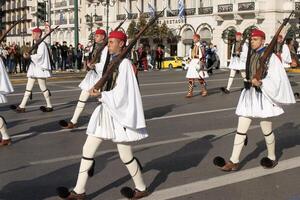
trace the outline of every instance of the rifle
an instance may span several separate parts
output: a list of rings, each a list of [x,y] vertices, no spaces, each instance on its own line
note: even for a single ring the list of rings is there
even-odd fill
[[[59,26],[56,26],[55,28],[50,31],[50,32],[45,35],[39,40],[35,43],[29,51],[28,54],[31,54],[33,51],[34,50],[38,48],[39,44],[41,44],[52,32],[56,30]]]
[[[0,43],[2,43],[2,42],[9,32],[18,24],[23,20],[24,16],[17,21],[3,33],[0,39]]]
[[[152,25],[155,23],[155,22],[164,11],[167,8],[165,8],[158,14],[157,14],[152,18],[150,20],[146,25],[146,26],[141,29],[140,31],[135,37],[121,53],[115,59],[110,62],[107,68],[107,70],[103,75],[99,81],[94,85],[94,89],[98,90],[102,88],[107,81],[111,76],[113,73],[115,69],[128,54],[134,46],[143,33]]]
[[[107,45],[108,41],[107,37],[102,44],[102,46],[98,49],[97,50],[94,57],[91,58],[90,65],[96,64],[97,60],[97,59],[100,55],[103,50]],[[117,31],[124,23],[127,19],[126,17],[114,30],[115,31]]]
[[[252,52],[251,45],[251,33],[250,31],[248,37],[249,39],[247,56],[246,65],[246,80],[248,80],[244,82],[244,86],[247,90],[248,89],[251,87],[252,83],[250,81],[250,68],[251,68],[250,64],[251,50]]]
[[[267,69],[267,65],[275,47],[277,43],[277,39],[284,26],[287,24],[291,17],[294,12],[295,11],[292,11],[289,16],[289,17],[284,19],[283,22],[278,29],[276,33],[272,39],[270,43],[264,52],[262,56],[259,61],[260,66],[259,67],[257,70],[255,76],[254,74],[254,78],[258,80],[258,81],[262,79],[266,74]]]

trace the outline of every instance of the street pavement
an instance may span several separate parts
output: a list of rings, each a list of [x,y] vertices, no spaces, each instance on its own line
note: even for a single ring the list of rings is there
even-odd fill
[[[300,200],[300,135],[299,102],[285,108],[285,113],[281,116],[273,119],[273,125],[276,136],[276,153],[279,160],[278,166],[271,170],[263,169],[259,163],[261,158],[267,154],[264,140],[258,120],[254,120],[248,133],[249,141],[247,146],[243,150],[241,157],[241,168],[238,172],[226,173],[221,171],[213,165],[213,158],[220,155],[228,159],[231,153],[238,118],[235,114],[235,108],[237,104],[243,79],[237,75],[234,81],[232,92],[228,95],[220,93],[219,88],[226,85],[229,71],[217,70],[208,81],[209,96],[203,98],[199,94],[199,83],[194,89],[195,98],[185,99],[187,87],[184,71],[178,70],[171,71],[152,71],[139,73],[139,79],[149,138],[133,144],[135,156],[139,158],[144,167],[144,178],[152,194],[144,200],[163,200],[167,199],[184,200]],[[13,139],[13,145],[0,149],[0,200],[57,200],[55,188],[59,186],[66,186],[71,188],[75,185],[79,167],[82,149],[86,137],[85,130],[91,114],[97,105],[97,100],[91,97],[78,123],[79,127],[73,130],[61,129],[58,124],[59,120],[71,118],[80,93],[78,85],[81,80],[77,77],[62,79],[49,81],[49,88],[52,94],[51,99],[54,106],[54,113],[43,113],[39,110],[40,106],[46,104],[37,84],[34,89],[33,98],[28,104],[26,113],[18,114],[8,108],[10,104],[18,104],[23,96],[26,84],[21,81],[14,84],[15,92],[8,97],[10,103],[0,106],[0,113],[7,119],[9,131]],[[116,200],[123,199],[119,191],[123,186],[134,186],[125,167],[119,158],[115,144],[105,140],[97,151],[95,175],[89,179],[87,186],[88,199],[99,200]],[[290,74],[289,75],[294,91],[300,91],[300,74]]]

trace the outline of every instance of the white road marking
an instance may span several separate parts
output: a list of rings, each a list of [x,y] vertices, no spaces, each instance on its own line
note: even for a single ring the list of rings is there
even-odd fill
[[[80,88],[76,88],[74,89],[60,90],[50,90],[51,93],[55,93],[68,92],[68,91],[70,92],[82,90]],[[7,95],[5,96],[22,96],[24,95],[24,91],[23,93],[15,93]],[[37,92],[39,91],[34,91],[33,94],[42,94],[42,93],[41,91]]]
[[[296,168],[300,167],[300,156],[289,159],[280,161],[276,167],[272,169],[265,169],[261,167],[257,167],[236,172],[220,176],[214,177],[204,180],[202,180],[190,183],[156,191],[144,200],[166,200],[180,197],[213,189],[249,180],[277,173]],[[120,200],[125,200],[124,198]]]
[[[214,138],[211,140],[215,140],[227,135],[231,134],[235,132],[236,128],[227,128],[225,129],[220,129],[203,131],[191,132],[187,133],[183,133],[184,137],[173,139],[161,141],[153,142],[137,145],[133,145],[134,150],[135,149],[140,149],[158,146],[168,144],[180,142],[201,138],[207,135],[214,135]],[[83,155],[80,154],[76,154],[78,155],[73,155],[55,158],[53,159],[42,160],[29,162],[32,165],[45,164],[71,160],[78,159]],[[113,152],[117,152],[117,149],[110,149],[104,151],[102,150],[96,153],[96,157],[104,154]],[[261,127],[257,125],[253,126],[250,126],[249,130],[254,129]]]
[[[174,118],[190,116],[195,115],[207,114],[212,113],[219,112],[230,111],[235,109],[235,107],[230,108],[221,109],[202,111],[196,112],[179,114],[166,116],[161,117],[157,117],[149,119],[146,120],[146,122],[150,121],[154,121],[166,119],[170,119]],[[17,138],[28,137],[32,135],[40,135],[53,134],[63,132],[72,131],[68,129],[61,129],[63,130],[54,131],[44,132],[40,134],[36,132],[27,133],[25,134],[15,135],[10,138]],[[83,127],[72,129],[75,130],[83,130],[87,128],[87,126],[81,126]],[[19,118],[18,120],[20,120]]]

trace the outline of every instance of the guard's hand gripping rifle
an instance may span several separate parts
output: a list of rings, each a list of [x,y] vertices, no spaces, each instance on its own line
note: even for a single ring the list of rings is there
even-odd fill
[[[266,75],[267,67],[269,60],[272,54],[277,42],[277,39],[284,26],[286,26],[286,25],[290,19],[294,12],[295,11],[292,11],[289,16],[289,17],[284,19],[283,22],[278,29],[276,33],[272,39],[270,43],[264,52],[262,56],[259,61],[260,65],[260,66],[256,72],[256,73],[254,76],[255,79],[260,80]]]
[[[10,27],[3,33],[0,39],[0,43],[2,43],[2,42],[9,32],[18,24],[22,21],[24,17],[23,17],[18,20]]]
[[[166,9],[164,9],[158,14],[157,14],[152,18],[150,20],[146,25],[145,27],[140,30],[140,31],[135,37],[123,51],[118,55],[116,59],[112,60],[109,64],[107,70],[103,75],[99,81],[94,85],[94,89],[99,90],[103,87],[106,82],[111,76],[113,73],[115,69],[128,54],[134,46],[143,33],[152,25],[155,23],[155,22],[164,11]]]
[[[31,54],[34,50],[38,48],[39,44],[41,44],[52,32],[56,30],[59,26],[56,26],[55,28],[50,31],[50,32],[46,34],[33,45],[29,51],[28,54]]]
[[[97,60],[97,59],[100,55],[100,54],[107,45],[108,41],[107,37],[102,44],[102,46],[98,49],[97,50],[94,57],[91,58],[90,65],[92,65],[96,64]],[[124,23],[127,19],[126,17],[114,30],[115,31],[117,31]],[[108,33],[107,34],[108,36]]]

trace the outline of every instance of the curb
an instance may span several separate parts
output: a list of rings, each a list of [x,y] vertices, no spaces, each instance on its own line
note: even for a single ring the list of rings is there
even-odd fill
[[[288,69],[287,72],[294,73],[300,73],[300,69]]]
[[[51,78],[47,78],[47,82],[63,81],[66,80],[82,80],[85,76],[85,74],[79,76],[78,75],[76,76],[57,76],[59,77],[52,76]],[[23,77],[25,78],[16,78],[18,79],[11,78],[10,80],[12,84],[24,84],[22,83],[26,84],[28,80],[27,77]]]

